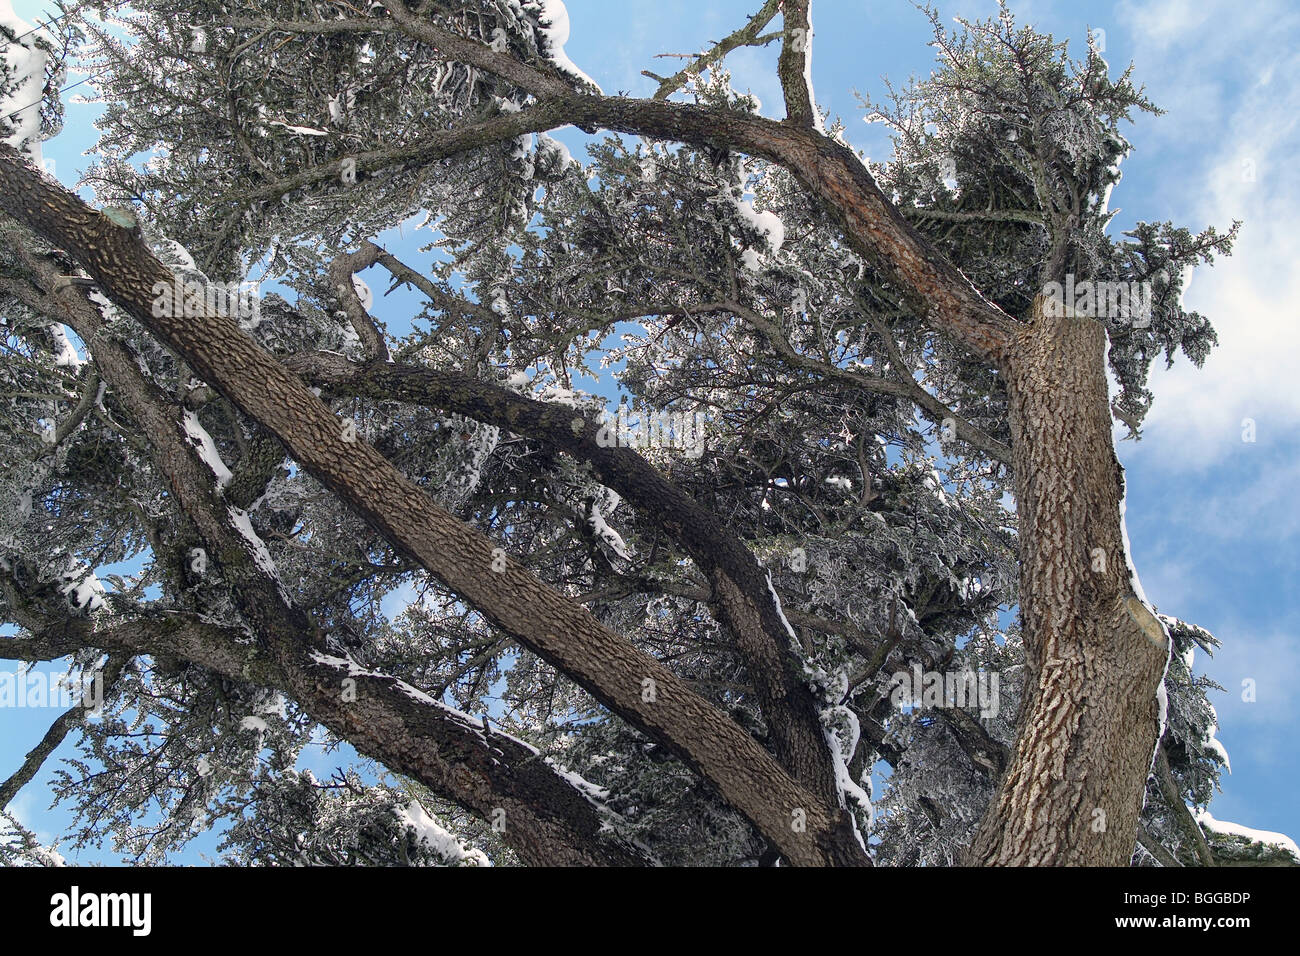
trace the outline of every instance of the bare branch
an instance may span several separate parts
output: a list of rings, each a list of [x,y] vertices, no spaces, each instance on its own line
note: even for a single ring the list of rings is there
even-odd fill
[[[682,546],[711,584],[708,602],[732,633],[752,675],[760,707],[770,727],[775,755],[796,778],[830,800],[835,799],[834,771],[824,741],[816,704],[792,652],[792,640],[768,583],[767,572],[745,545],[705,508],[666,479],[637,452],[601,435],[602,429],[563,406],[537,401],[468,375],[400,363],[353,364],[333,353],[306,353],[287,358],[284,365],[333,393],[407,402],[451,411],[542,441],[592,465],[596,477],[634,507],[644,521],[656,527]]]
[[[139,370],[131,353],[106,330],[97,307],[75,292],[57,296],[65,321],[88,343],[94,359],[122,403],[151,439],[149,449],[156,465],[167,478],[174,499],[206,543],[210,556],[210,573],[219,573],[230,586],[236,602],[275,669],[268,677],[297,700],[313,718],[397,772],[406,773],[486,820],[499,808],[507,808],[515,825],[508,841],[528,860],[535,863],[593,864],[634,862],[638,856],[601,835],[603,821],[590,800],[519,740],[507,746],[498,732],[489,745],[477,726],[400,680],[360,669],[347,660],[328,654],[323,634],[302,609],[293,604],[264,558],[251,550],[249,538],[214,487],[213,477],[177,424],[179,410]],[[22,614],[21,600],[10,600]],[[61,622],[65,630],[79,622]]]
[[[643,74],[661,82],[652,99],[664,100],[680,89],[692,75],[698,75],[723,60],[728,53],[740,47],[765,45],[777,38],[780,34],[770,34],[765,37],[760,33],[781,9],[781,0],[766,0],[759,11],[750,17],[746,25],[736,30],[705,52],[700,54],[675,74],[666,78],[657,76],[645,70]]]
[[[714,305],[744,319],[757,329],[779,354],[794,367],[814,372],[824,378],[861,388],[867,391],[910,399],[937,424],[952,422],[955,436],[1010,468],[1012,458],[1010,449],[960,416],[919,384],[907,372],[907,366],[887,328],[873,318],[898,375],[897,381],[848,369],[812,358],[799,352],[789,341],[777,324],[741,303],[724,302]]]
[[[63,742],[69,733],[84,723],[90,711],[80,702],[56,718],[38,743],[26,756],[22,765],[7,779],[0,783],[0,811],[4,811],[21,789],[35,777],[46,760]],[[124,655],[112,655],[96,678],[104,694],[116,682],[128,660]]]
[[[351,324],[361,340],[363,350],[368,360],[386,362],[391,358],[385,337],[361,302],[353,281],[354,274],[374,265],[380,251],[373,243],[366,242],[357,253],[339,255],[331,262],[328,271],[333,290],[340,300]]]
[[[449,59],[477,67],[504,79],[541,100],[548,98],[562,98],[574,93],[574,86],[556,70],[531,66],[506,53],[499,53],[479,41],[460,36],[414,14],[400,2],[386,2],[385,7],[404,33],[438,50]]]
[[[1048,228],[1048,224],[1042,214],[1028,211],[1016,210],[948,211],[916,207],[902,209],[904,215],[925,219],[930,219],[955,222],[1016,222]]]

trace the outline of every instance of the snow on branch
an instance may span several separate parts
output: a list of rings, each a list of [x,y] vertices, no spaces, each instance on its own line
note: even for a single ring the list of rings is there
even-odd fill
[[[41,148],[41,109],[49,60],[48,51],[52,46],[46,30],[33,28],[15,14],[9,0],[0,0],[0,76],[0,140],[20,150],[34,166],[41,167],[43,163]]]
[[[788,120],[792,123],[824,133],[824,125],[816,103],[812,81],[812,47],[813,31],[810,12],[810,0],[784,0],[782,5],[785,35],[781,53],[778,62],[778,72],[784,95]]]
[[[598,84],[569,58],[564,48],[570,37],[570,24],[569,15],[563,0],[535,0],[526,7],[537,12],[540,29],[539,47],[552,64],[563,74],[588,86],[598,93],[602,92]]]

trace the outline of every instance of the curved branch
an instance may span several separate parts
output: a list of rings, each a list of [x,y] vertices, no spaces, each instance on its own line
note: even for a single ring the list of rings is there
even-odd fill
[[[749,668],[778,760],[799,780],[831,801],[836,799],[834,770],[824,739],[817,706],[792,647],[793,634],[788,629],[764,568],[749,550],[712,513],[666,479],[633,449],[617,446],[617,437],[566,407],[527,398],[508,389],[464,374],[393,362],[356,365],[333,353],[298,354],[285,360],[285,366],[331,392],[444,409],[539,440],[592,465],[595,476],[635,508],[642,517],[681,545],[710,583],[709,603],[732,634]]]
[[[853,249],[890,272],[925,307],[928,319],[978,357],[1000,366],[1005,362],[1017,322],[978,292],[968,279],[910,224],[879,188],[859,157],[848,147],[805,125],[770,120],[732,110],[709,109],[659,100],[579,94],[562,78],[417,17],[398,2],[385,6],[401,29],[447,58],[483,69],[512,83],[538,98],[536,106],[454,131],[438,131],[406,147],[364,153],[355,157],[358,169],[370,169],[400,161],[430,161],[493,142],[570,123],[590,131],[597,127],[720,150],[745,152],[785,167],[839,221]],[[338,175],[342,160],[308,170],[247,196],[266,199],[284,193],[283,182],[304,185]]]
[[[366,357],[371,360],[388,361],[391,357],[385,337],[360,301],[353,280],[355,274],[368,268],[375,263],[380,249],[372,243],[364,243],[358,253],[341,253],[329,264],[328,273],[334,292],[340,300],[351,324],[359,337]]]
[[[438,702],[396,678],[362,670],[348,660],[326,654],[324,637],[309,616],[289,599],[247,521],[238,518],[214,486],[214,478],[176,422],[180,410],[139,371],[133,355],[106,331],[97,308],[79,295],[63,295],[52,305],[62,307],[64,320],[79,333],[121,403],[150,438],[149,449],[157,467],[168,480],[172,496],[208,546],[213,571],[220,573],[266,654],[260,677],[289,693],[312,718],[395,771],[405,773],[485,820],[504,809],[509,819],[505,838],[527,862],[539,864],[630,864],[641,856],[603,833],[604,818],[584,794],[542,760],[530,745],[498,732],[488,738],[477,721]],[[83,621],[62,621],[60,644],[67,646],[69,628],[90,628]],[[243,679],[251,679],[249,651],[236,661]],[[2,643],[0,653],[13,653],[12,645]],[[82,638],[93,646],[96,638],[92,632]]]
[[[250,340],[228,316],[156,308],[155,287],[167,288],[173,275],[143,244],[135,230],[124,228],[85,204],[77,195],[43,178],[11,147],[0,143],[0,173],[12,187],[0,196],[0,208],[76,258],[112,299],[174,351],[205,380],[280,439],[294,458],[398,549],[414,559],[511,636],[568,675],[623,718],[673,750],[715,787],[796,865],[863,864],[868,859],[856,840],[847,814],[793,780],[755,740],[664,666],[597,621],[591,614],[538,580],[527,568],[507,558],[502,572],[495,541],[468,527],[440,507],[369,445],[344,431],[338,418],[280,363]],[[797,832],[790,824],[801,810],[807,827]]]

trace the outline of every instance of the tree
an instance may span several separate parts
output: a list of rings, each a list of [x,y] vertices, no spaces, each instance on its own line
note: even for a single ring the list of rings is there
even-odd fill
[[[1229,251],[1233,235],[1144,223],[1118,242],[1104,232],[1128,114],[1155,108],[1092,50],[1080,61],[1009,15],[935,34],[940,70],[872,110],[896,131],[896,158],[869,168],[820,117],[808,82],[812,34],[807,0],[774,1],[645,99],[604,95],[562,52],[568,16],[555,0],[352,5],[143,1],[128,18],[98,11],[129,43],[83,12],[60,21],[66,46],[87,46],[106,111],[92,185],[98,211],[30,165],[36,131],[17,128],[0,152],[6,238],[0,271],[8,350],[4,614],[22,630],[0,646],[11,660],[72,660],[113,677],[104,721],[69,719],[15,777],[19,787],[75,726],[86,754],[59,781],[83,817],[81,843],[111,829],[124,853],[161,860],[208,821],[231,820],[224,848],[239,862],[872,863],[1084,864],[1218,860],[1185,802],[1207,803],[1222,762],[1205,690],[1177,655],[1214,638],[1148,605],[1127,558],[1112,413],[1138,425],[1151,400],[1144,378],[1157,351],[1203,360],[1214,332],[1179,302],[1183,267]],[[787,119],[773,122],[729,86],[722,59],[732,48],[778,42]],[[913,709],[900,674],[999,674],[995,699]],[[327,783],[295,768],[302,750],[321,730],[376,762],[379,783],[346,773]],[[384,306],[357,273],[375,268],[422,297],[409,336],[386,333]],[[373,240],[421,210],[435,235],[432,263],[402,259]],[[573,387],[601,359],[634,405],[611,421]],[[593,136],[586,166],[545,132],[570,123]],[[94,569],[133,557],[143,570],[94,589]],[[1110,288],[1152,290],[1145,310],[1111,308]],[[392,622],[379,602],[404,584],[417,598]],[[867,791],[878,759],[893,767],[879,810]],[[255,299],[235,290],[259,270],[281,290]],[[50,854],[20,832],[9,853]],[[338,838],[303,846],[309,823]],[[1288,856],[1254,841],[1245,855]],[[1122,389],[1109,405],[1107,365]]]

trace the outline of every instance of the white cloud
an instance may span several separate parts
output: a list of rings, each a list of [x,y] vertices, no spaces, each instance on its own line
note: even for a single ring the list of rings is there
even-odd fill
[[[1149,43],[1159,48],[1165,48],[1180,40],[1194,36],[1204,27],[1211,16],[1215,4],[1196,0],[1148,0],[1142,3],[1123,3],[1116,10],[1132,29],[1146,37]]]
[[[48,783],[38,777],[38,783],[30,785],[19,791],[8,807],[8,811],[18,823],[30,831],[39,843],[48,846],[56,838],[49,830],[50,815],[45,806],[49,798]]]
[[[1227,693],[1210,695],[1219,714],[1224,733],[1220,735],[1231,756],[1237,754],[1267,766],[1294,759],[1294,744],[1289,732],[1300,718],[1300,701],[1293,691],[1300,679],[1300,645],[1295,634],[1278,631],[1260,634],[1228,627],[1216,634],[1224,643],[1212,660],[1204,665],[1204,672],[1223,686]],[[1253,681],[1254,701],[1243,700],[1243,681]]]
[[[1295,509],[1295,489],[1300,486],[1300,443],[1293,441],[1271,448],[1238,442],[1230,460],[1222,461],[1214,470],[1212,482],[1177,483],[1162,479],[1148,470],[1142,472],[1149,485],[1142,490],[1147,518],[1157,514],[1164,530],[1156,540],[1185,544],[1185,534],[1210,544],[1246,541],[1274,545],[1300,535],[1300,512]],[[1147,558],[1147,563],[1164,562],[1168,555],[1160,553]],[[1155,462],[1157,470],[1171,465],[1167,459]],[[1153,483],[1159,483],[1158,498],[1151,498]],[[1173,466],[1186,465],[1186,459],[1178,459]],[[1173,579],[1173,592],[1182,591]]]
[[[1161,612],[1179,616],[1180,609],[1187,607],[1189,602],[1197,595],[1198,589],[1195,574],[1196,570],[1190,561],[1169,554],[1163,548],[1161,553],[1154,557],[1149,557],[1141,562],[1140,576],[1143,589],[1151,601]]]
[[[1143,76],[1151,78],[1150,96],[1170,113],[1144,122],[1160,129],[1153,145],[1160,152],[1146,157],[1168,173],[1156,188],[1162,196],[1201,197],[1189,204],[1183,199],[1175,219],[1195,228],[1208,223],[1225,228],[1234,218],[1246,221],[1233,255],[1197,272],[1184,304],[1210,318],[1221,341],[1200,371],[1181,356],[1170,371],[1158,363],[1151,377],[1156,400],[1144,434],[1145,449],[1182,466],[1205,467],[1242,448],[1242,419],[1253,418],[1261,447],[1300,427],[1300,393],[1293,364],[1300,353],[1300,275],[1292,267],[1300,257],[1300,237],[1292,225],[1300,216],[1300,183],[1292,173],[1293,158],[1300,149],[1300,131],[1295,118],[1300,109],[1300,23],[1294,13],[1278,6],[1204,5],[1170,0],[1155,6],[1120,6],[1135,45],[1134,56]],[[1261,35],[1275,38],[1271,44],[1259,45]]]

